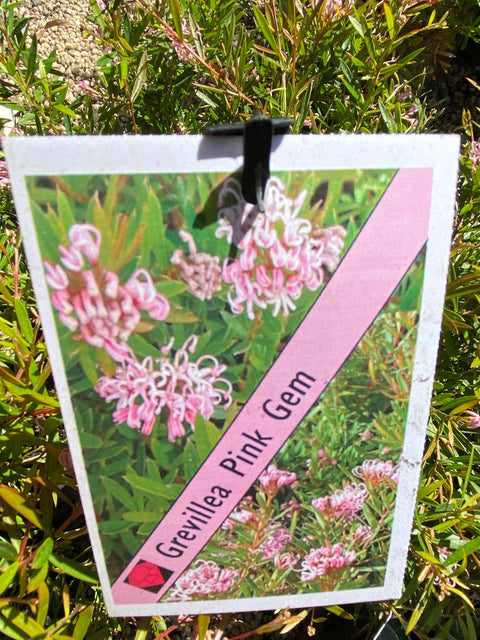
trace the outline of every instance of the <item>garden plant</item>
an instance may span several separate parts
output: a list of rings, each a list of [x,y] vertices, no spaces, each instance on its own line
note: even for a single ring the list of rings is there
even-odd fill
[[[329,251],[311,279],[295,282],[299,295],[271,297],[267,285],[255,301],[243,294],[240,255],[221,271],[234,233],[228,211],[239,204],[236,176],[189,175],[180,198],[166,177],[72,176],[62,180],[30,179],[28,189],[37,222],[63,239],[49,246],[45,267],[58,328],[71,354],[68,374],[78,419],[83,421],[87,467],[127,450],[130,454],[103,468],[94,502],[97,513],[109,512],[101,530],[103,549],[112,567],[136,545],[133,532],[148,535],[155,524],[153,509],[166,508],[177,497],[174,476],[192,477],[212,443],[222,435],[217,424],[230,421],[276,355],[276,349],[263,348],[262,331],[283,343],[339,260],[389,180],[388,170],[330,177],[321,240]],[[403,594],[398,601],[297,611],[283,610],[248,620],[235,612],[218,616],[109,618],[102,598],[67,445],[49,360],[14,211],[5,161],[0,160],[0,636],[17,640],[212,638],[337,636],[339,632],[360,640],[418,639],[473,640],[480,634],[479,601],[479,408],[480,200],[480,113],[464,109],[457,131],[463,136],[458,192],[444,320],[422,474]],[[0,103],[12,112],[10,135],[50,135],[200,133],[206,126],[248,118],[255,110],[293,119],[292,132],[305,134],[441,132],[442,101],[433,96],[431,79],[449,72],[459,51],[479,37],[480,7],[475,0],[262,0],[111,0],[91,0],[90,30],[106,52],[97,62],[96,82],[72,99],[53,50],[45,59],[39,55],[37,37],[18,13],[18,3],[2,0],[0,7]],[[195,576],[184,574],[171,598],[209,596],[191,586],[203,580],[210,592],[231,591],[238,595],[275,594],[286,578],[306,593],[316,579],[328,590],[371,581],[385,556],[396,486],[396,470],[409,391],[406,371],[413,357],[422,255],[402,283],[402,306],[394,298],[362,341],[361,347],[328,390],[322,413],[314,407],[307,418],[309,438],[293,438],[201,554]],[[137,403],[135,413],[127,411],[120,382],[131,375],[157,378],[189,362],[191,397],[199,394],[192,371],[209,367],[209,392],[188,405],[183,388],[174,389],[176,401],[153,407]],[[90,276],[109,298],[130,300],[134,311],[121,319],[121,331],[100,334],[84,319],[74,300]],[[307,223],[319,214],[314,184],[288,171],[269,182],[266,205],[281,193],[287,207],[301,209]],[[308,537],[321,529],[341,563],[341,571],[314,573],[319,560],[308,546]],[[223,212],[218,226],[207,224],[195,233],[179,231],[211,192]],[[207,299],[212,331],[201,335],[194,324],[205,312]],[[213,274],[206,289],[192,273],[200,262]],[[134,221],[145,210],[153,217],[148,233]],[[161,478],[151,460],[150,451],[171,474]],[[168,222],[166,233],[154,220],[160,208]],[[249,562],[258,566],[255,582],[246,578]],[[298,523],[298,506],[308,505],[309,517]],[[158,188],[176,195],[159,202]],[[71,201],[83,221],[75,224]],[[221,313],[228,331],[213,319]],[[130,223],[120,212],[131,210]],[[345,522],[354,533],[347,540]],[[94,426],[91,406],[98,410]]]

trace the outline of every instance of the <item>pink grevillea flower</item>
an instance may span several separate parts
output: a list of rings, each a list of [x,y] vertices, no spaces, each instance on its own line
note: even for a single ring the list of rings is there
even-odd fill
[[[354,519],[356,513],[362,510],[364,502],[368,496],[368,491],[364,485],[357,485],[353,483],[348,485],[328,496],[322,497],[312,500],[312,506],[323,514],[329,520],[336,518],[343,518],[347,523]]]
[[[345,567],[351,565],[356,559],[356,553],[353,551],[346,551],[343,543],[338,543],[331,547],[327,546],[316,549],[312,549],[302,562],[301,579],[302,582],[312,581],[323,576],[334,574]]]
[[[290,552],[287,552],[279,555],[275,555],[274,561],[274,565],[276,569],[284,571],[294,568],[298,561],[299,557],[298,555]]]
[[[367,546],[373,537],[373,530],[367,525],[361,525],[356,528],[352,536],[352,541],[353,539],[354,544],[358,545]]]
[[[325,19],[330,19],[342,16],[346,14],[352,8],[353,4],[352,0],[326,0],[324,6],[322,10],[322,14]],[[324,2],[324,0],[314,0],[314,5]]]
[[[391,479],[396,485],[398,481],[397,467],[392,460],[384,461],[377,459],[370,459],[364,461],[362,464],[354,468],[352,472],[355,476],[361,479],[368,487],[373,488]]]
[[[113,414],[113,418],[116,423],[126,423],[129,427],[140,430],[144,434],[149,435],[156,420],[164,407],[167,411],[168,440],[172,441],[185,435],[184,421],[188,423],[193,431],[196,417],[199,413],[205,420],[210,418],[216,405],[223,403],[225,408],[230,405],[232,388],[231,383],[220,375],[226,370],[226,365],[220,365],[215,357],[207,355],[200,357],[196,362],[190,361],[189,355],[195,352],[198,336],[190,336],[176,352],[172,360],[168,357],[172,342],[163,350],[163,357],[156,359],[147,356],[140,364],[132,355],[118,366],[114,377],[104,376],[100,378],[95,389],[107,402],[117,401],[116,409]]]
[[[317,468],[320,470],[326,467],[331,466],[336,466],[338,461],[334,459],[330,459],[328,452],[324,449],[317,449]],[[311,460],[307,458],[307,468],[309,469],[308,474],[311,475],[311,471],[310,470],[312,466]]]
[[[190,29],[189,24],[185,18],[182,18],[181,23],[183,41],[178,35],[176,31],[166,24],[165,25],[165,34],[171,42],[180,61],[184,63],[189,62],[196,63],[195,49],[188,42],[188,40],[192,34]],[[196,29],[197,38],[200,34],[200,31]]]
[[[101,237],[100,231],[93,225],[87,224],[76,224],[69,228],[68,237],[70,242],[68,246],[59,245],[62,265],[44,261],[47,282],[53,291],[51,298],[53,306],[58,310],[60,321],[74,333],[74,339],[84,340],[90,345],[105,349],[114,360],[121,362],[129,357],[130,351],[126,342],[141,320],[141,311],[145,311],[154,320],[165,320],[170,310],[168,300],[156,291],[151,275],[146,269],[137,269],[124,284],[120,284],[119,277],[115,272],[105,270],[99,264]]]
[[[185,256],[179,248],[172,254],[171,263],[180,267],[180,275],[182,279],[186,284],[190,293],[201,300],[211,299],[215,293],[221,290],[221,269],[218,256],[213,256],[209,254],[197,252],[194,240],[191,234],[185,231],[180,231],[179,235],[182,240],[187,243],[189,250],[189,255]]]
[[[467,422],[466,426],[471,429],[475,429],[480,428],[480,416],[478,413],[471,411],[467,410],[469,411],[465,411],[465,415],[468,416]]]
[[[6,161],[2,160],[0,160],[0,191],[4,189],[10,188],[10,182],[9,178],[7,165]]]
[[[237,570],[222,568],[216,563],[212,561],[206,561],[200,560],[193,569],[188,570],[178,578],[168,600],[183,601],[189,600],[198,596],[207,597],[211,595],[228,592],[233,586],[240,572]]]
[[[275,495],[284,486],[286,486],[296,481],[297,477],[295,473],[281,470],[277,468],[274,464],[271,464],[263,471],[258,480],[263,490],[270,495]]]
[[[262,559],[274,558],[278,553],[284,549],[286,543],[290,541],[292,537],[286,528],[282,526],[275,528],[275,524],[266,528],[266,532],[269,534],[256,550],[262,553]],[[272,530],[272,534],[268,532]]]
[[[319,288],[324,280],[324,267],[331,269],[338,263],[346,230],[339,226],[324,229],[313,229],[310,221],[297,216],[308,193],[304,189],[294,200],[285,195],[285,186],[279,178],[273,176],[268,182],[265,195],[265,213],[258,213],[254,206],[246,203],[242,196],[239,183],[233,178],[227,179],[220,190],[218,202],[220,225],[216,232],[217,237],[225,236],[228,242],[236,244],[243,251],[238,258],[225,260],[222,272],[223,280],[231,286],[227,295],[232,312],[240,313],[245,309],[250,320],[254,318],[254,306],[263,309],[271,304],[274,317],[281,309],[285,317],[296,308],[294,303],[300,296],[304,287],[313,291]],[[225,205],[233,200],[233,204]]]
[[[469,151],[468,152],[468,156],[472,164],[473,171],[476,171],[480,164],[480,141],[472,140]]]
[[[260,522],[259,518],[253,512],[243,508],[238,508],[233,511],[229,517],[221,527],[225,529],[231,530],[236,523],[240,523],[254,529],[258,529]]]

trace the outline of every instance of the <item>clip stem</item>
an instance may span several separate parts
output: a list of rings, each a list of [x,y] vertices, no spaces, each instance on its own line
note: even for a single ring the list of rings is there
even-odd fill
[[[254,116],[245,123],[244,134],[244,165],[242,175],[242,190],[245,200],[250,203],[258,206],[260,212],[265,212],[264,199],[264,195],[267,182],[270,176],[269,164],[273,131],[272,119],[264,115],[260,112],[255,112]]]
[[[207,135],[239,135],[243,133],[244,143],[244,165],[242,175],[242,192],[245,200],[251,204],[257,205],[260,212],[265,212],[264,195],[267,181],[270,176],[269,164],[272,138],[274,133],[282,134],[287,133],[289,128],[294,121],[288,118],[270,118],[257,109],[250,119],[245,122],[208,127],[204,132]]]

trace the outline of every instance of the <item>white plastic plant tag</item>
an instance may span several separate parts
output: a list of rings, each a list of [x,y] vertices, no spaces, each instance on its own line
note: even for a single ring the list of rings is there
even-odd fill
[[[454,203],[459,142],[458,136],[289,136],[275,138],[263,214],[243,200],[239,177],[242,164],[242,140],[193,136],[6,139],[5,146],[14,195],[95,558],[109,612],[114,616],[220,612],[340,604],[395,598],[400,595],[415,504],[441,322]]]

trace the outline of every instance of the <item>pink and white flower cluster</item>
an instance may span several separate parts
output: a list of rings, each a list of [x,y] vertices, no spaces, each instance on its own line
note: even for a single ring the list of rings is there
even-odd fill
[[[0,191],[4,189],[10,188],[10,183],[7,165],[6,161],[2,160],[0,160]]]
[[[201,300],[208,300],[212,298],[213,294],[221,290],[221,270],[219,258],[203,252],[197,252],[195,243],[192,234],[182,230],[179,233],[180,238],[187,243],[189,250],[189,255],[185,257],[181,249],[175,250],[171,258],[171,263],[179,267],[182,280],[187,284],[188,291],[193,295]]]
[[[276,527],[274,525],[266,528],[267,533],[272,531],[259,546],[257,550],[262,553],[262,558],[265,559],[274,558],[279,552],[284,550],[285,545],[293,538],[284,526]]]
[[[114,377],[104,376],[100,378],[95,388],[99,395],[108,402],[117,401],[116,409],[113,414],[113,418],[116,423],[125,423],[132,428],[140,430],[144,434],[150,434],[156,420],[164,407],[168,413],[167,422],[169,442],[185,434],[184,422],[188,423],[193,431],[197,414],[208,420],[211,416],[215,406],[223,404],[226,409],[231,403],[232,384],[220,375],[226,370],[226,365],[220,365],[215,357],[208,355],[201,356],[196,362],[190,360],[189,355],[195,352],[198,338],[194,334],[186,340],[182,347],[177,350],[172,360],[168,356],[173,341],[162,350],[163,357],[156,359],[149,357],[140,362],[132,355],[118,366]]]
[[[336,490],[333,494],[312,500],[312,506],[323,514],[327,520],[337,518],[341,518],[346,522],[351,522],[354,518],[356,513],[362,511],[363,506],[368,496],[368,489],[363,485],[358,485],[351,483],[340,489]]]
[[[227,520],[223,523],[222,528],[226,530],[231,530],[236,523],[244,524],[249,527],[253,529],[258,529],[261,523],[260,520],[254,512],[247,509],[241,508],[237,508],[232,512]]]
[[[356,559],[356,553],[353,551],[347,551],[342,543],[338,543],[331,546],[324,546],[317,549],[312,549],[302,562],[301,569],[301,579],[303,582],[312,581],[323,576],[334,574],[345,567],[351,565]]]
[[[287,552],[279,555],[275,555],[274,561],[274,565],[276,569],[284,571],[294,568],[298,561],[299,557],[296,553]]]
[[[70,242],[67,246],[59,245],[59,249],[61,265],[44,261],[47,282],[53,290],[51,298],[53,306],[59,311],[59,320],[74,333],[74,339],[84,339],[88,344],[102,348],[117,362],[122,362],[130,356],[130,350],[126,342],[142,319],[141,312],[145,312],[154,320],[165,320],[169,314],[170,306],[167,299],[156,291],[151,275],[146,269],[137,269],[123,285],[117,273],[105,269],[98,263],[102,239],[100,231],[92,224],[74,224],[69,228],[68,237]]]
[[[246,308],[247,317],[254,319],[254,306],[264,309],[271,305],[274,317],[282,310],[284,317],[296,308],[294,301],[299,298],[304,287],[313,291],[318,289],[324,281],[324,267],[331,269],[337,265],[343,248],[343,239],[346,233],[344,227],[336,226],[325,229],[314,229],[310,221],[298,216],[307,194],[305,189],[293,200],[285,194],[286,187],[278,177],[272,177],[268,182],[265,195],[265,213],[257,213],[253,206],[244,201],[238,182],[232,178],[226,180],[220,191],[218,200],[220,225],[216,232],[217,237],[226,237],[229,243],[235,243],[242,251],[238,258],[225,260],[222,272],[223,281],[231,285],[228,294],[229,306],[234,313],[240,313]],[[226,202],[233,199],[235,204],[226,207]]]
[[[271,464],[263,471],[258,480],[260,485],[265,492],[270,495],[275,495],[281,488],[290,484],[297,480],[297,476],[294,472],[290,472],[278,469],[275,464]]]
[[[374,488],[383,483],[387,482],[390,480],[397,484],[398,482],[398,474],[396,465],[392,460],[384,461],[377,459],[369,459],[353,469],[352,472],[355,476],[359,478],[370,488]]]
[[[350,11],[353,5],[352,0],[314,0],[314,5],[325,2],[322,12],[323,17],[327,19],[331,19],[335,17],[340,17],[344,15]]]
[[[233,587],[240,572],[236,570],[221,568],[216,562],[203,560],[198,562],[195,568],[187,571],[177,580],[168,600],[185,601],[197,596],[207,597],[214,594],[224,593],[228,591]]]

